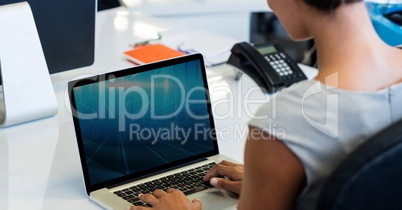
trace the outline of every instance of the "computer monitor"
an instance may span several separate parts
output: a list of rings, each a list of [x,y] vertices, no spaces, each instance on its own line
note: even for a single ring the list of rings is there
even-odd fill
[[[96,4],[97,0],[1,0],[0,5],[3,5],[20,2],[27,1],[31,8],[35,21],[50,74],[56,73],[81,67],[92,65],[94,61],[95,27]]]

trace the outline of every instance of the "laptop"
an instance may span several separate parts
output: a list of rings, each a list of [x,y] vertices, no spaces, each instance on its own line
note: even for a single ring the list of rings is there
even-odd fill
[[[150,193],[156,189],[166,190],[171,187],[182,190],[189,199],[198,198],[202,201],[203,210],[234,209],[237,203],[237,196],[225,190],[215,188],[203,181],[204,174],[212,167],[223,160],[235,161],[225,156],[219,154],[204,62],[202,54],[193,54],[177,58],[71,81],[67,84],[76,136],[86,191],[92,201],[107,209],[117,209],[126,210],[129,205],[151,206],[138,199],[137,194],[142,193]]]

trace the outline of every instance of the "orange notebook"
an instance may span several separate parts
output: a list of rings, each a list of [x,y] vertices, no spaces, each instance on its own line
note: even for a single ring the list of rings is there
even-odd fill
[[[131,50],[124,52],[125,55],[127,59],[137,64],[142,64],[154,62],[168,59],[185,55],[185,53],[179,51],[168,47],[162,44],[151,44],[143,46],[138,46]]]

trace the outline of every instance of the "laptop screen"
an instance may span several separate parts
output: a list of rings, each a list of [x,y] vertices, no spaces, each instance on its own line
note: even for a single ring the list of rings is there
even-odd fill
[[[205,71],[201,54],[197,54],[158,63],[136,67],[129,69],[70,82],[70,98],[72,106],[74,121],[86,185],[102,187],[122,181],[136,178],[218,153]]]

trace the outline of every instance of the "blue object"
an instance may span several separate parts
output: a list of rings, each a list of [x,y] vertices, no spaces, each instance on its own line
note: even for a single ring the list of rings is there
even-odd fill
[[[370,2],[366,2],[367,7],[374,27],[377,32],[382,39],[387,43],[392,46],[402,45],[402,26],[397,24],[397,23],[390,20],[389,17],[390,14],[402,14],[402,3],[390,3]]]

